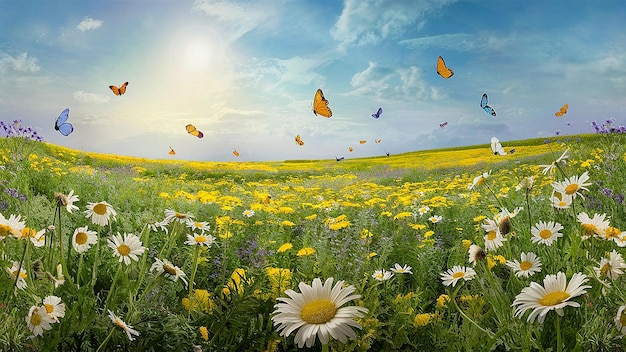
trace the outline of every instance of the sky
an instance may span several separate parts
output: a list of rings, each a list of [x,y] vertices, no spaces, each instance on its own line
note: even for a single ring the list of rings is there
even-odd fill
[[[162,159],[234,161],[353,158],[486,143],[495,135],[507,149],[507,141],[579,133],[594,133],[590,123],[614,118],[617,124],[626,124],[626,1],[431,0],[298,0],[192,0],[68,0],[64,1],[0,0],[0,120],[7,123],[20,118],[25,126],[32,126],[48,142],[84,151]],[[333,113],[331,119],[312,114],[312,101],[318,87],[322,89]],[[54,130],[55,120],[65,108],[70,108],[69,119],[75,130],[67,137]],[[446,80],[436,73],[437,56],[442,56],[455,75]],[[494,118],[480,107],[481,95],[488,94],[488,104],[498,113]],[[108,86],[129,82],[125,95],[116,96]],[[185,125],[192,124],[205,135],[200,139],[185,132]],[[555,114],[567,102],[567,114],[557,118]],[[371,117],[380,107],[384,110],[379,119]],[[294,143],[298,133],[305,145]]]

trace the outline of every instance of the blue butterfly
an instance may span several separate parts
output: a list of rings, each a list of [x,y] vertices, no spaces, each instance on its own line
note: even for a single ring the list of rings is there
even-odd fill
[[[487,94],[483,94],[482,97],[480,105],[483,110],[489,114],[493,115],[491,116],[496,116],[496,113],[494,109],[488,105],[487,106],[488,100]]]
[[[372,117],[378,119],[382,113],[382,108],[379,107],[378,111],[374,114],[372,114]]]
[[[66,108],[59,116],[56,121],[55,124],[55,130],[58,130],[62,135],[67,136],[71,133],[73,132],[73,128],[72,124],[65,122],[68,120],[69,116],[69,108]]]

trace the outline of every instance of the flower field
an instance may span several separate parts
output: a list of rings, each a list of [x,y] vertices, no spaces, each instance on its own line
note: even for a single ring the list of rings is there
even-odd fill
[[[626,160],[624,134],[610,133],[507,142],[516,153],[495,157],[487,145],[417,152],[365,159],[252,162],[200,162],[145,159],[80,152],[17,135],[0,139],[0,350],[52,351],[291,351],[300,349],[348,351],[540,350],[563,351],[616,351],[626,349],[626,294],[624,283],[626,232],[625,186]]]

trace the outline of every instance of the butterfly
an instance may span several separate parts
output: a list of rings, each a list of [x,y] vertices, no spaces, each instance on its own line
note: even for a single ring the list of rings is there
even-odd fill
[[[169,153],[170,155],[174,155],[176,154],[174,150],[171,146],[169,146],[170,150]]]
[[[336,157],[336,161],[338,162],[344,160],[344,159],[343,155],[342,157]]]
[[[493,115],[491,116],[496,116],[496,113],[494,109],[488,105],[488,97],[486,93],[484,95],[483,93],[481,100],[480,105],[483,110],[489,114]]]
[[[235,148],[232,153],[237,157],[241,156],[240,155],[239,153]]]
[[[332,116],[332,112],[330,108],[328,106],[329,102],[325,98],[321,89],[317,89],[314,99],[313,104],[313,111],[315,115],[320,115],[329,118]]]
[[[364,140],[361,140],[360,139],[359,144],[364,144],[368,141]]]
[[[378,119],[382,113],[382,109],[380,106],[376,113],[372,114],[372,117]]]
[[[390,156],[390,153],[386,151],[385,152],[386,156]]]
[[[447,126],[448,124],[447,120],[446,122],[444,122],[440,124],[439,123],[440,128],[443,128]]]
[[[56,120],[55,125],[55,130],[59,131],[62,135],[67,136],[71,133],[73,132],[73,127],[71,123],[65,122],[68,120],[69,116],[69,108],[66,108],[58,117]]]
[[[555,113],[555,116],[560,117],[567,113],[568,106],[567,102],[559,111]]]
[[[511,154],[515,153],[515,149],[514,148],[510,150],[509,153],[510,154]]]
[[[353,148],[351,147],[348,148],[349,152],[353,152]]]
[[[203,138],[203,136],[204,136],[202,132],[196,129],[196,127],[191,124],[189,124],[185,126],[187,132],[191,135],[199,138]]]
[[[120,96],[124,94],[128,85],[128,82],[126,82],[119,87],[111,85],[109,87],[113,92],[115,95]]]
[[[381,143],[382,139],[377,139],[376,138],[375,143]]]
[[[303,146],[304,144],[304,143],[301,139],[299,134],[295,137],[295,141],[298,145]]]
[[[491,149],[494,155],[505,155],[507,154],[498,139],[499,138],[493,137],[491,139]]]
[[[442,78],[447,79],[453,76],[454,72],[446,66],[446,65],[441,55],[438,57],[437,66],[437,72]]]

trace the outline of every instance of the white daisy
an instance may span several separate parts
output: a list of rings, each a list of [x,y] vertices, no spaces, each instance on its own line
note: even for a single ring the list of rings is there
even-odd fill
[[[36,306],[32,306],[30,309],[28,314],[25,319],[27,323],[28,329],[32,332],[34,336],[43,336],[43,332],[47,331],[52,329],[51,323],[53,323],[52,318],[46,313],[46,309],[44,307]]]
[[[196,221],[190,218],[186,220],[186,226],[190,228],[191,228],[192,231],[199,230],[203,233],[206,231],[210,230],[210,226],[208,222],[202,222]]]
[[[543,167],[542,173],[544,174],[544,175],[549,173],[552,174],[554,173],[556,169],[559,164],[565,165],[567,163],[566,159],[570,156],[567,155],[569,148],[567,148],[558,159],[554,162],[548,165],[539,165],[539,167]]]
[[[600,260],[598,267],[593,268],[598,278],[602,280],[602,279],[607,278],[613,280],[617,279],[623,273],[622,269],[626,269],[626,264],[624,260],[620,254],[614,250],[609,253],[608,258],[604,257]]]
[[[393,273],[402,274],[412,274],[412,270],[411,272],[412,267],[407,265],[402,266],[400,265],[401,264],[395,263],[394,267],[390,269]]]
[[[63,273],[62,268],[62,264],[57,264],[56,269],[57,274],[56,277],[52,277],[52,279],[54,283],[55,288],[57,288],[65,282]]]
[[[582,190],[588,191],[587,186],[591,185],[591,183],[585,183],[589,180],[589,176],[587,170],[580,176],[575,175],[562,181],[558,182],[553,182],[552,185],[555,191],[572,196],[574,199],[577,196],[584,198],[580,192]]]
[[[203,245],[209,248],[213,245],[212,244],[217,240],[214,236],[210,235],[196,234],[194,232],[193,236],[188,234],[187,237],[187,241],[185,241],[185,244],[192,245],[198,245],[202,246]]]
[[[475,244],[471,244],[469,248],[468,253],[468,259],[470,264],[475,265],[479,260],[483,260],[486,258],[486,254],[484,250],[479,246]]]
[[[244,210],[242,214],[244,215],[242,216],[245,216],[249,218],[250,217],[254,216],[255,214],[254,210],[246,209],[248,210]]]
[[[464,279],[466,281],[472,280],[475,277],[476,273],[472,268],[457,265],[440,274],[441,276],[442,283],[446,286],[452,285],[454,287],[460,279]]]
[[[91,218],[92,223],[101,226],[106,226],[109,222],[110,218],[112,217],[114,221],[117,214],[113,207],[105,201],[102,201],[97,203],[88,203],[87,209],[84,213],[86,214],[86,218]]]
[[[322,286],[320,278],[315,278],[310,286],[302,282],[299,285],[301,294],[290,289],[284,292],[290,298],[280,297],[271,318],[280,336],[288,336],[298,329],[294,341],[301,349],[304,345],[308,348],[312,347],[317,336],[322,344],[329,344],[329,335],[343,343],[347,343],[347,338],[356,339],[356,334],[352,328],[362,329],[361,325],[354,321],[355,318],[361,318],[368,313],[368,309],[360,306],[354,306],[340,307],[349,302],[360,298],[362,296],[351,294],[356,290],[354,286],[350,285],[344,288],[344,281],[339,281],[333,286],[333,278],[328,278]]]
[[[420,217],[424,215],[430,211],[430,207],[426,205],[423,205],[418,208],[418,213],[420,216]]]
[[[23,265],[20,265],[20,262],[16,261],[12,261],[12,268],[5,268],[11,279],[11,282],[15,282],[17,276],[16,288],[20,289],[24,289],[27,287],[26,278],[28,277],[25,270]]]
[[[160,230],[167,234],[169,233],[167,226],[170,222],[166,220],[162,220],[164,221],[150,223],[149,222],[148,227],[151,231],[156,232],[158,232]]]
[[[442,216],[438,215],[434,215],[428,218],[429,221],[434,224],[440,222],[443,218]]]
[[[172,281],[176,281],[180,278],[186,286],[187,282],[185,279],[186,274],[178,267],[174,265],[166,259],[161,260],[155,257],[155,263],[151,266],[150,271],[156,271],[161,274],[162,274],[166,277],[170,278]]]
[[[533,323],[536,317],[539,323],[543,323],[546,315],[549,311],[553,310],[560,316],[564,316],[563,308],[567,306],[580,307],[579,303],[569,300],[587,292],[584,290],[592,286],[582,285],[589,280],[583,273],[575,273],[570,280],[568,285],[566,276],[563,272],[559,272],[555,275],[548,275],[543,279],[544,287],[535,282],[531,282],[530,286],[523,288],[520,294],[517,295],[511,306],[517,306],[514,316],[522,316],[527,310],[532,309],[532,313],[528,316],[527,321]]]
[[[79,253],[83,253],[90,249],[92,244],[96,244],[98,240],[97,236],[97,232],[89,230],[87,226],[75,229],[74,233],[72,237],[72,245],[75,250]]]
[[[19,239],[21,237],[22,231],[25,227],[25,222],[21,220],[21,215],[17,215],[11,214],[8,220],[0,214],[0,239],[4,239],[6,237],[10,235],[14,237]]]
[[[567,209],[571,206],[573,199],[574,198],[570,195],[556,191],[553,191],[553,192],[549,200],[554,208],[559,209]]]
[[[473,179],[472,184],[471,183],[467,188],[471,190],[478,186],[482,185],[485,181],[490,175],[491,170],[488,172],[486,172],[478,176]]]
[[[493,220],[489,219],[485,219],[483,224],[480,226],[488,233],[484,236],[485,244],[485,249],[488,251],[492,251],[502,246],[504,241],[508,240],[503,237],[500,231],[498,223]]]
[[[610,225],[610,220],[606,218],[606,214],[594,214],[593,218],[590,218],[586,212],[582,212],[577,215],[577,221],[580,222],[583,230],[582,238],[587,239],[592,236],[603,236],[606,230]]]
[[[55,296],[46,296],[43,301],[43,307],[50,318],[54,322],[58,322],[58,318],[61,318],[65,316],[65,305],[59,297]]]
[[[55,193],[56,203],[57,201],[57,206],[61,207],[62,206],[66,207],[67,211],[71,214],[73,210],[78,210],[79,208],[73,203],[79,201],[79,196],[75,195],[73,190],[72,189],[68,195],[67,195],[60,193]]]
[[[531,276],[535,273],[541,272],[541,266],[542,264],[539,258],[534,253],[530,252],[528,253],[521,253],[521,263],[516,259],[513,261],[507,261],[506,265],[514,270],[516,276],[520,277],[522,276],[527,277]]]
[[[118,317],[110,310],[108,310],[109,316],[113,323],[120,328],[125,331],[130,341],[134,340],[133,334],[134,336],[138,336],[141,334],[136,330],[134,330],[132,326],[125,323],[122,319]]]
[[[165,219],[163,220],[170,222],[177,221],[180,223],[185,223],[188,219],[192,219],[194,216],[190,214],[180,213],[174,210],[170,209],[167,209],[164,211],[165,215]]]
[[[622,335],[626,335],[626,305],[623,305],[618,308],[615,318],[614,316],[614,321],[616,326]]]
[[[113,256],[119,257],[119,262],[123,261],[126,265],[130,264],[131,260],[138,261],[138,256],[143,254],[145,250],[139,237],[131,233],[124,233],[123,236],[119,234],[112,236],[108,239],[108,245],[113,251]]]
[[[547,246],[549,246],[560,237],[564,235],[558,231],[563,230],[563,226],[560,224],[552,221],[546,222],[541,221],[531,228],[531,235],[532,233],[531,241],[534,243],[541,243]]]
[[[393,277],[394,273],[386,270],[385,269],[381,269],[379,270],[375,270],[373,274],[372,275],[373,278],[379,281],[385,281],[390,279]]]

